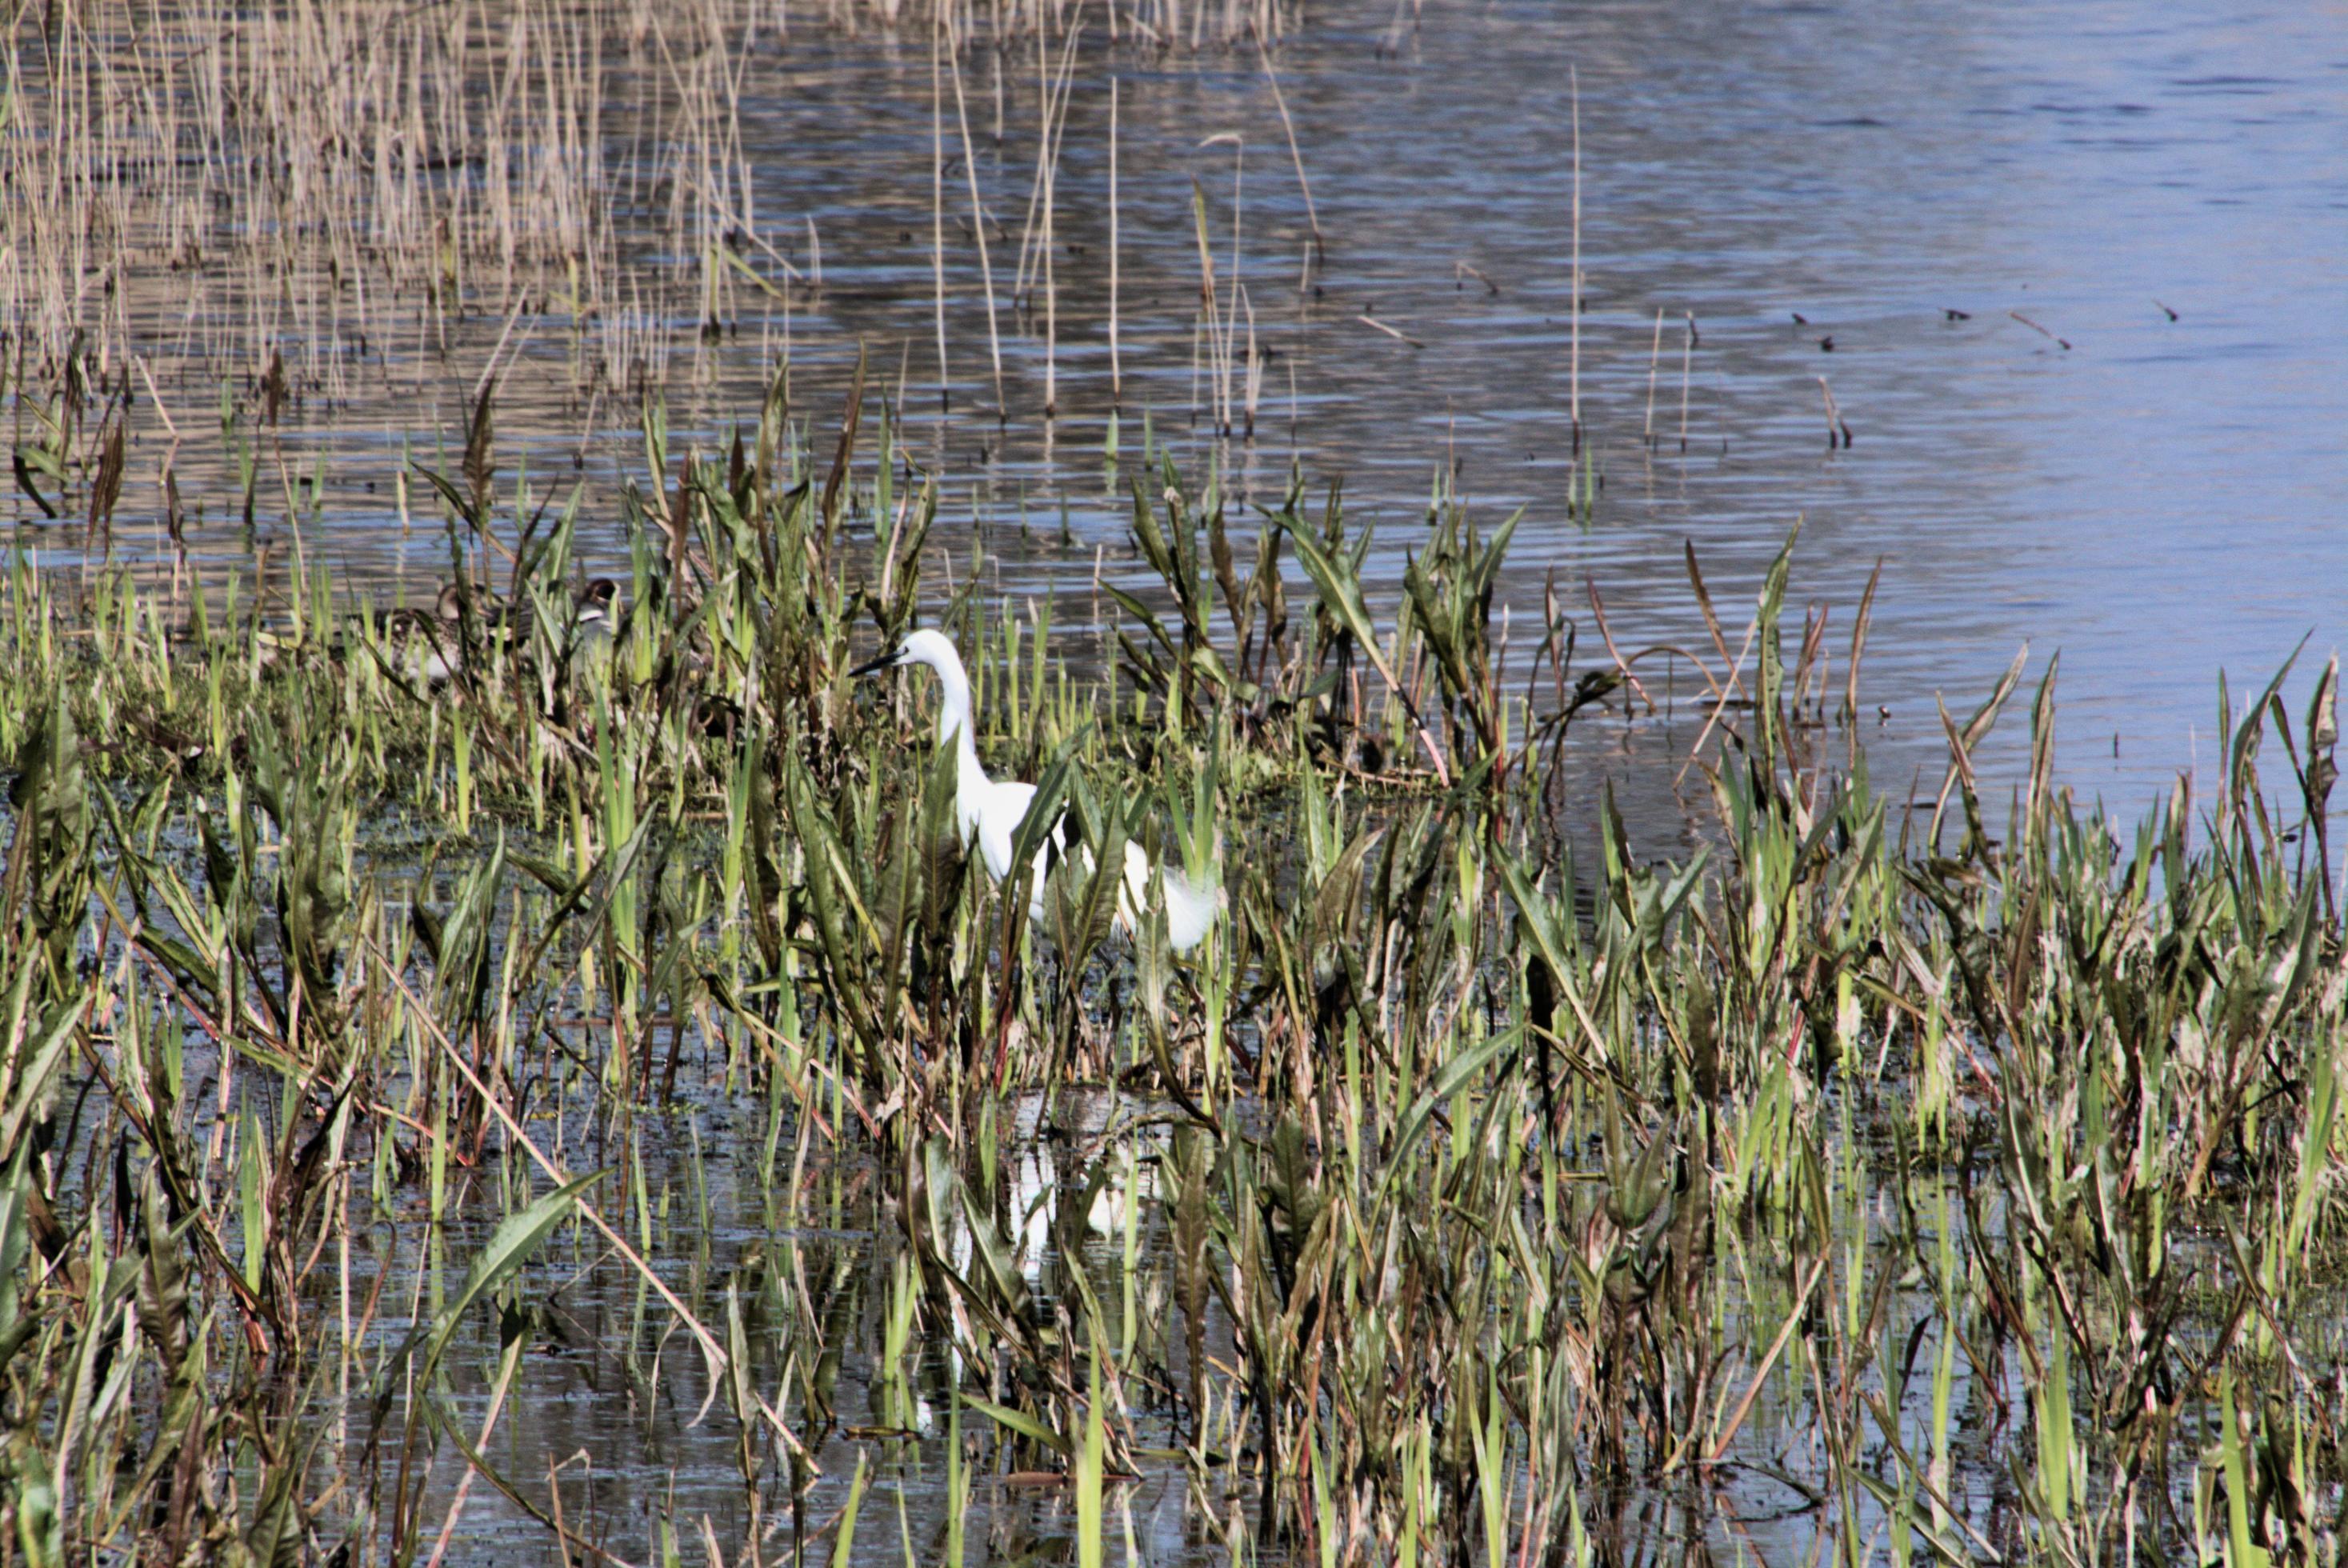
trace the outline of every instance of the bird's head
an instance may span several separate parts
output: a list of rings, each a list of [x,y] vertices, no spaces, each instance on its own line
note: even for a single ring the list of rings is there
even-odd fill
[[[579,592],[576,603],[576,615],[582,621],[605,619],[611,615],[618,593],[618,585],[613,578],[598,577],[587,583]]]
[[[924,665],[941,672],[960,672],[962,663],[952,641],[935,630],[924,628],[911,633],[891,649],[850,671],[852,676],[862,676],[909,665]]]

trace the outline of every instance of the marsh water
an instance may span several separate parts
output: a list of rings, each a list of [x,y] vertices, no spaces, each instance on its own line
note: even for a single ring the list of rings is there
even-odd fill
[[[1829,603],[1836,661],[1879,560],[1861,729],[1879,782],[1936,781],[1946,751],[1934,701],[1964,712],[2028,642],[2034,676],[2061,651],[2062,777],[2128,814],[2217,749],[2217,671],[2254,686],[2308,636],[2317,661],[2348,635],[2348,15],[2336,5],[1692,4],[1333,4],[1278,45],[1165,57],[1087,33],[1076,49],[1057,182],[1049,418],[1044,290],[1010,300],[1037,138],[1038,60],[976,54],[963,65],[1000,305],[1001,406],[954,113],[922,38],[806,26],[760,36],[743,58],[739,123],[763,240],[747,264],[805,273],[777,298],[744,292],[716,336],[702,335],[688,257],[638,252],[649,304],[637,350],[664,388],[674,438],[714,448],[747,422],[779,361],[819,447],[834,427],[860,349],[901,411],[908,449],[944,484],[938,549],[982,536],[1007,595],[1052,596],[1066,628],[1099,615],[1095,573],[1139,583],[1106,449],[1113,416],[1127,471],[1149,433],[1243,500],[1275,500],[1293,470],[1379,527],[1372,576],[1391,593],[1442,476],[1490,523],[1523,509],[1506,601],[1532,627],[1548,581],[1582,624],[1594,580],[1619,642],[1708,647],[1682,561],[1692,542],[1735,638],[1760,573],[1797,517],[1797,595]],[[618,488],[643,462],[632,401],[582,387],[579,344],[610,328],[481,306],[369,345],[328,345],[320,382],[283,416],[294,469],[323,476],[306,545],[373,593],[427,597],[441,560],[428,520],[404,526],[391,497],[404,461],[460,449],[477,378],[496,356],[500,459],[559,488],[583,481],[587,552],[615,561]],[[591,1455],[589,1535],[641,1562],[658,1516],[742,1528],[729,1436],[690,1426],[700,1369],[676,1345],[648,1391],[597,1346],[660,1330],[623,1283],[544,1326],[514,1394],[513,1452]],[[763,1170],[764,1113],[722,1101],[671,1117],[669,1191],[705,1197],[710,1230],[662,1216],[676,1271],[757,1276],[753,1253],[782,1225],[827,1301],[850,1320],[881,1310],[868,1249],[890,1219],[851,1168],[809,1173],[780,1198]],[[1644,845],[1664,851],[1688,830],[1669,782],[1700,719],[1684,671],[1673,715],[1582,727],[1568,786],[1584,808],[1609,777]],[[252,367],[203,353],[174,295],[131,282],[134,337],[183,426]],[[1252,418],[1220,434],[1200,333],[1199,197],[1224,308],[1260,348]],[[1220,1557],[1179,1465],[1119,1493],[1144,1562]],[[939,1529],[934,1435],[866,1506],[870,1561],[896,1560],[897,1496],[923,1560]],[[1060,1555],[1059,1509],[990,1482],[988,1558]],[[539,1526],[484,1498],[465,1517],[452,1561],[554,1554]],[[120,537],[141,548],[161,429],[144,403]],[[1110,357],[1110,80],[1117,85],[1117,360]],[[241,561],[252,542],[214,517],[191,536],[210,566]],[[380,1265],[404,1283],[425,1248],[466,1244],[414,1226]],[[856,1461],[843,1442],[808,1522],[836,1510]],[[1808,1532],[1798,1513],[1746,1539],[1797,1550]],[[1039,1182],[1076,1203],[1086,1172],[1075,1159]],[[1582,319],[1572,331],[1578,113]],[[61,530],[19,535],[63,562],[77,547]],[[615,147],[633,131],[619,89],[603,111]],[[853,1365],[839,1413],[864,1418]],[[1849,442],[1828,449],[1828,392]]]
[[[1594,651],[1584,580],[1596,581],[1624,648],[1670,641],[1712,655],[1686,585],[1683,545],[1698,551],[1735,640],[1758,573],[1797,517],[1797,597],[1828,603],[1838,665],[1869,572],[1883,563],[1861,686],[1878,780],[1940,768],[1936,694],[1962,717],[2027,642],[2033,679],[2059,651],[2065,778],[2130,814],[2210,753],[2218,673],[2260,684],[2306,635],[2316,663],[2348,632],[2348,384],[2338,334],[2348,315],[2348,25],[2336,7],[1858,4],[1325,6],[1267,57],[1247,46],[1164,56],[1110,43],[1095,17],[1068,68],[1051,280],[1013,298],[1035,171],[1043,67],[1032,54],[976,52],[962,74],[991,240],[1003,383],[999,410],[956,108],[918,33],[745,29],[737,114],[762,273],[802,273],[786,301],[735,284],[722,334],[701,337],[696,259],[662,251],[656,150],[627,105],[683,40],[611,46],[605,154],[638,195],[615,214],[641,317],[628,355],[664,387],[678,438],[714,446],[747,422],[779,359],[816,446],[829,440],[860,348],[902,411],[911,454],[943,482],[940,547],[983,531],[1007,594],[1058,595],[1064,627],[1095,618],[1094,572],[1131,573],[1124,498],[1107,484],[1110,88],[1117,92],[1119,437],[1129,474],[1146,418],[1188,466],[1221,465],[1236,495],[1274,500],[1294,468],[1314,494],[1341,479],[1354,516],[1379,525],[1375,579],[1392,585],[1442,470],[1488,523],[1523,508],[1511,609],[1535,621],[1549,576]],[[376,590],[428,595],[433,541],[405,549],[389,496],[404,459],[454,458],[479,374],[502,346],[499,452],[557,486],[583,476],[588,518],[613,516],[620,477],[643,464],[631,395],[587,393],[581,358],[618,326],[472,304],[424,325],[416,302],[380,303],[374,343],[322,334],[283,346],[317,381],[283,416],[295,473],[319,473],[325,555]],[[160,271],[129,280],[134,336],[185,428],[254,365],[206,352],[191,312],[236,313],[233,284],[194,297]],[[1627,806],[1666,836],[1675,810],[1658,785],[1688,737],[1645,723],[1585,745],[1576,777],[1621,774]],[[1217,438],[1211,346],[1202,346],[1197,191],[1236,349],[1233,433]],[[1583,317],[1577,358],[1581,438],[1601,487],[1587,521],[1574,515],[1573,140],[1579,96]],[[164,436],[143,407],[124,515],[157,514],[150,457]],[[216,563],[250,547],[240,530],[198,530]],[[1851,440],[1830,453],[1822,378]],[[940,393],[938,276],[951,397]],[[1057,416],[1044,417],[1048,324]],[[1259,350],[1249,437],[1248,333]]]

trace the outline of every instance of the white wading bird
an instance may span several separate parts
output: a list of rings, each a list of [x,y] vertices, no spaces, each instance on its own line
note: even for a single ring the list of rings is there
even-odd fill
[[[923,628],[909,634],[898,647],[850,673],[860,676],[908,665],[923,665],[937,673],[942,688],[938,733],[939,745],[954,745],[957,752],[956,811],[964,845],[975,840],[990,872],[999,882],[1010,876],[1014,836],[1035,795],[1035,784],[990,779],[984,771],[975,748],[971,687],[953,642],[937,631]],[[1113,927],[1130,940],[1148,905],[1148,892],[1154,878],[1163,886],[1169,947],[1185,954],[1201,943],[1225,902],[1220,887],[1199,887],[1171,866],[1157,867],[1138,842],[1126,841],[1125,872]],[[1031,887],[1030,916],[1040,923],[1044,916],[1044,892],[1053,849],[1065,846],[1065,832],[1056,826],[1052,843],[1038,848]],[[1082,851],[1088,870],[1092,862],[1089,850]]]

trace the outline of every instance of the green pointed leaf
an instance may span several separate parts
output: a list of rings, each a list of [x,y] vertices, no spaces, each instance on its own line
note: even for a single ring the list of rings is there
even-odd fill
[[[965,1394],[962,1399],[965,1406],[987,1417],[1007,1429],[1042,1444],[1066,1459],[1074,1453],[1075,1445],[1069,1439],[1053,1430],[1034,1418],[978,1398]]]
[[[607,1173],[599,1170],[546,1193],[499,1223],[472,1264],[462,1286],[434,1320],[424,1359],[427,1370],[437,1364],[467,1312],[517,1272],[551,1232],[572,1215],[584,1191]]]
[[[1438,1108],[1462,1088],[1494,1060],[1518,1045],[1523,1037],[1522,1025],[1486,1039],[1447,1063],[1396,1125],[1394,1146],[1379,1185],[1380,1201],[1384,1200],[1411,1154],[1412,1149]]]

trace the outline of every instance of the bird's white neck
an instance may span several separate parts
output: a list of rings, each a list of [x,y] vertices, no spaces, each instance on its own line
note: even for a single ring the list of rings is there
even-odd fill
[[[957,765],[957,817],[965,841],[973,835],[977,823],[980,799],[991,783],[981,764],[975,744],[971,687],[965,672],[957,665],[941,661],[931,664],[941,681],[942,694],[938,721],[938,744],[955,747]]]

